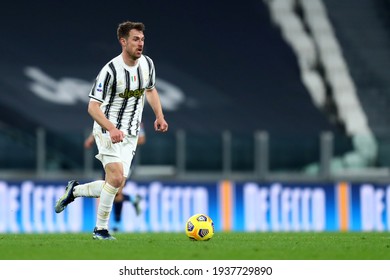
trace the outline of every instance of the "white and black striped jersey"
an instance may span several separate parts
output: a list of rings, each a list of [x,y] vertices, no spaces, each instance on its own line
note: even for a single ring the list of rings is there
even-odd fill
[[[142,114],[144,106],[145,94],[145,89],[151,89],[155,87],[155,70],[153,60],[143,54],[138,60],[137,65],[131,67],[126,65],[123,60],[122,55],[118,55],[104,66],[97,77],[89,95],[89,97],[102,103],[101,109],[105,115],[115,126],[126,134],[137,136],[140,129],[140,123],[142,119]],[[102,127],[95,121],[94,125],[94,129]]]

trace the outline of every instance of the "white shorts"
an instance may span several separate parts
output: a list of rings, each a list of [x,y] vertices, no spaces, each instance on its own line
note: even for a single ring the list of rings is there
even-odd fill
[[[128,177],[130,170],[132,161],[136,151],[138,137],[130,135],[125,135],[123,142],[117,143],[112,143],[109,133],[102,133],[101,129],[94,129],[93,133],[98,150],[98,153],[95,157],[100,160],[104,168],[109,163],[120,162],[123,166],[124,177]]]

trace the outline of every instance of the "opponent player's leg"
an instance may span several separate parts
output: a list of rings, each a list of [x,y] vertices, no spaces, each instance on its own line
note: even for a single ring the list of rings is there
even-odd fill
[[[120,188],[114,200],[114,224],[113,229],[114,231],[118,231],[120,227],[121,218],[123,205],[123,191],[122,193],[123,188]]]
[[[113,208],[114,214],[114,224],[113,229],[114,231],[118,231],[120,227],[121,219],[123,210],[123,206],[124,202],[128,202],[132,204],[134,208],[135,212],[137,216],[140,215],[141,211],[140,203],[142,199],[141,195],[132,196],[125,194],[122,192],[122,188],[121,187],[117,194],[114,201],[114,210]]]
[[[134,196],[126,195],[128,194],[123,194],[123,196],[122,203],[126,201],[130,202],[133,206],[137,216],[140,215],[141,211],[140,202],[141,204],[142,198],[139,194],[138,196],[138,194]]]

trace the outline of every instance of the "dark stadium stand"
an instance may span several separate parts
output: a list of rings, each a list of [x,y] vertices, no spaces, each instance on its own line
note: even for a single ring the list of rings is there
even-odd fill
[[[94,1],[92,5],[77,1],[54,2],[46,0],[38,2],[26,2],[21,10],[16,2],[3,3],[1,20],[2,42],[0,49],[0,119],[5,125],[33,137],[36,128],[42,127],[48,130],[51,137],[47,143],[54,157],[59,161],[58,168],[70,169],[82,166],[82,142],[85,131],[91,127],[92,122],[86,111],[88,90],[101,66],[121,51],[114,34],[118,23],[124,20],[143,21],[146,25],[146,53],[154,59],[158,78],[178,88],[182,96],[170,95],[170,89],[163,88],[161,82],[158,87],[173,107],[165,110],[166,119],[170,122],[171,133],[167,136],[155,135],[152,130],[153,115],[147,104],[144,117],[148,142],[142,149],[142,164],[175,164],[175,132],[180,129],[187,132],[187,168],[194,170],[202,169],[216,170],[221,168],[221,133],[226,130],[233,132],[233,168],[238,170],[253,169],[253,135],[255,131],[267,131],[270,135],[271,169],[297,169],[319,158],[318,138],[321,131],[332,131],[339,140],[335,153],[343,153],[350,148],[350,144],[342,128],[328,121],[327,117],[314,106],[308,93],[301,82],[297,61],[292,51],[282,39],[279,30],[271,24],[267,8],[262,1],[247,0],[236,3],[216,1],[199,2],[165,1],[140,1],[136,2],[110,1]],[[10,138],[1,136],[1,149],[8,149],[6,142]],[[24,149],[13,148],[15,152],[24,153]],[[11,160],[15,166],[20,157],[16,157]],[[5,161],[1,159],[1,168],[7,168]]]
[[[357,87],[357,92],[364,109],[367,115],[370,126],[377,138],[379,143],[379,153],[378,164],[381,166],[390,166],[390,116],[389,112],[390,104],[390,77],[388,73],[390,66],[390,1],[386,0],[363,0],[359,1],[347,0],[343,1],[333,0],[323,0],[328,10],[329,17],[334,26],[336,34],[342,47],[345,58],[349,66],[349,69]]]

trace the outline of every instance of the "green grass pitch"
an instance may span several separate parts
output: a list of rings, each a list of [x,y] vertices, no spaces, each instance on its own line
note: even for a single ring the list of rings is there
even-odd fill
[[[115,234],[117,241],[108,241],[92,240],[92,233],[58,234],[0,234],[0,260],[7,260],[390,260],[390,233],[257,233],[217,232],[210,241],[193,241],[188,239],[184,233],[119,233]]]

